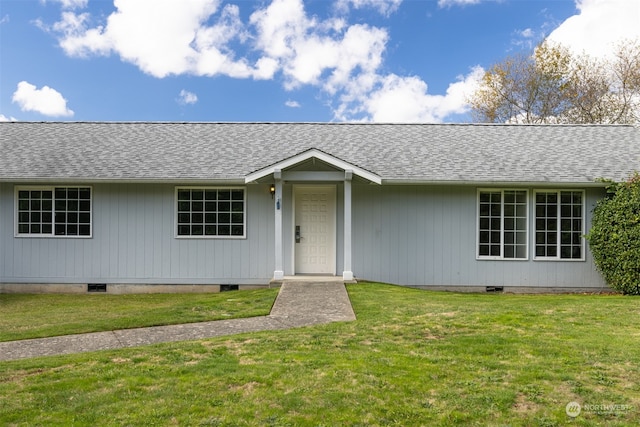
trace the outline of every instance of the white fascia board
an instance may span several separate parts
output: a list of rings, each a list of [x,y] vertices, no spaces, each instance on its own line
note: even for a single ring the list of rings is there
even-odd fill
[[[245,183],[253,182],[269,175],[273,174],[275,170],[282,170],[300,163],[312,158],[315,158],[339,169],[345,170],[351,170],[356,175],[367,180],[379,184],[383,183],[381,177],[347,162],[332,156],[316,149],[311,149],[270,166],[251,173],[245,177]]]
[[[56,185],[71,184],[161,184],[184,185],[244,185],[245,181],[241,178],[229,179],[197,179],[171,178],[171,177],[159,179],[139,178],[124,178],[120,179],[114,178],[107,178],[103,179],[78,177],[70,178],[66,177],[62,178],[52,177],[43,178],[43,177],[36,178],[0,179],[0,183],[23,184],[39,184],[44,183],[48,184],[55,183]]]
[[[575,188],[604,188],[608,186],[608,183],[596,181],[575,182],[535,181],[484,181],[462,180],[458,181],[450,180],[443,181],[414,179],[384,179],[381,184],[392,185],[419,185],[442,186],[465,186],[504,187],[538,187],[542,188],[547,187],[556,188],[560,187]]]

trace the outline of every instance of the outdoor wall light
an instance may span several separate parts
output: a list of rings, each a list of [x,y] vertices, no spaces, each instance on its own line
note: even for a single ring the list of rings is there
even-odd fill
[[[274,197],[275,191],[275,184],[271,184],[269,190],[273,200]]]

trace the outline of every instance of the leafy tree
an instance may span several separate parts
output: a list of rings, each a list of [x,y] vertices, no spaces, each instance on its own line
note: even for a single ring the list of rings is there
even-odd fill
[[[640,123],[640,42],[621,44],[611,60],[596,59],[587,55],[574,55],[564,46],[543,42],[529,55],[520,54],[508,57],[493,66],[485,73],[479,87],[469,100],[474,120],[482,122],[549,123]]]
[[[602,273],[606,281],[612,288],[625,294],[640,295],[640,176],[637,172],[626,182],[617,184],[613,183],[608,187],[608,197],[599,201],[594,210],[592,225],[587,237],[597,267]]]

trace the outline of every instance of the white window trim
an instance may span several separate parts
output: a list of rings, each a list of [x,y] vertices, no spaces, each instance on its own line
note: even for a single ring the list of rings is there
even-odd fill
[[[247,189],[243,186],[176,186],[174,190],[174,238],[179,239],[196,239],[241,240],[247,238]],[[194,236],[190,235],[178,235],[178,190],[243,190],[243,235],[231,235],[227,236],[223,235],[198,235]]]
[[[582,262],[586,261],[585,229],[586,227],[586,194],[585,190],[579,189],[536,189],[533,193],[533,199],[532,206],[533,212],[532,216],[533,226],[533,233],[534,237],[533,242],[533,261],[576,262]],[[557,231],[557,238],[558,254],[556,257],[540,256],[536,256],[535,245],[536,247],[536,241],[535,236],[537,232],[536,219],[536,195],[539,193],[555,193],[560,197],[561,192],[578,192],[582,193],[582,202],[581,217],[582,221],[581,240],[581,258],[561,258],[560,253],[560,224],[558,224]],[[558,223],[561,219],[558,214]],[[557,207],[560,209],[560,202]]]
[[[476,242],[475,246],[476,256],[476,260],[483,261],[499,260],[502,261],[528,261],[530,257],[529,255],[530,239],[530,224],[531,218],[530,193],[529,189],[521,188],[478,188],[476,200],[476,213],[475,217],[476,225]],[[524,191],[526,194],[526,229],[525,227],[526,239],[525,249],[526,253],[524,258],[505,258],[504,255],[504,207],[504,191]],[[501,203],[501,216],[500,245],[500,256],[480,255],[479,251],[480,241],[480,194],[483,192],[502,192]]]
[[[47,186],[39,185],[23,185],[14,187],[14,237],[19,238],[49,238],[72,239],[89,239],[93,237],[93,223],[94,219],[93,210],[93,187],[90,185],[77,184],[79,185],[51,185]],[[90,188],[90,208],[89,212],[90,216],[89,231],[89,235],[55,235],[55,188]],[[19,233],[19,192],[23,190],[34,191],[52,191],[54,195],[53,198],[52,215],[54,215],[52,223],[52,233]]]

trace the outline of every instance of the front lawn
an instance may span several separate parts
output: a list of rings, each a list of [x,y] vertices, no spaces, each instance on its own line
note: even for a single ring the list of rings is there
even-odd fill
[[[0,363],[0,425],[35,425],[336,426],[506,425],[521,426],[619,426],[640,425],[640,356],[639,299],[614,295],[521,295],[437,293],[377,284],[361,284],[347,286],[358,321],[279,331],[254,333],[205,340],[75,355]],[[574,400],[583,408],[576,418],[567,416],[566,405]]]
[[[279,289],[264,289],[248,292],[234,292],[191,294],[133,294],[123,295],[101,294],[88,295],[24,294],[0,294],[0,341],[5,341],[132,328],[258,316],[269,314]]]

